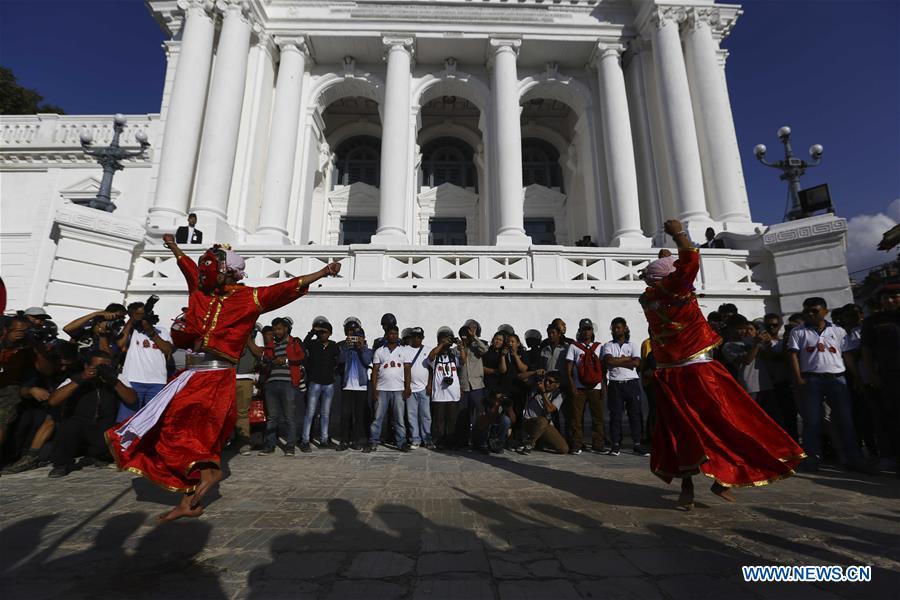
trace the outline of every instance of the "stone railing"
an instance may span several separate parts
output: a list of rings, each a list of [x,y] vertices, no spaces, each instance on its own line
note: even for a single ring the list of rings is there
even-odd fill
[[[639,272],[657,255],[655,250],[626,250],[611,248],[534,247],[529,249],[513,250],[492,247],[411,247],[387,249],[379,246],[356,245],[352,246],[303,246],[275,250],[271,248],[243,247],[235,249],[247,260],[247,284],[266,285],[283,279],[316,271],[329,262],[341,262],[342,271],[338,281],[329,281],[329,287],[372,291],[470,293],[512,292],[517,293],[601,293],[635,295],[644,289]],[[698,292],[712,295],[767,296],[771,293],[761,287],[754,278],[754,270],[761,261],[745,250],[704,250],[697,285]],[[129,292],[183,291],[184,283],[173,256],[162,247],[143,250],[134,264]],[[189,256],[196,259],[200,251],[188,251]]]
[[[93,145],[106,145],[112,140],[114,115],[73,116],[52,114],[17,116],[0,116],[0,163],[5,164],[54,160],[86,160],[81,152],[80,133],[86,129],[93,135]],[[141,131],[153,142],[160,115],[153,114],[126,115],[128,121],[120,140],[120,145],[128,147],[139,147],[134,135]],[[139,162],[149,162],[149,157],[145,157]]]

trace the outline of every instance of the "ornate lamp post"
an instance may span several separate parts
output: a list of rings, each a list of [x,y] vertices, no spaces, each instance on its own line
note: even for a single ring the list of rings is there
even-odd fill
[[[109,146],[100,148],[90,148],[94,138],[88,130],[83,130],[80,136],[81,146],[86,154],[95,158],[103,168],[103,175],[97,195],[88,205],[92,208],[112,212],[117,208],[111,200],[111,194],[112,180],[115,172],[123,169],[122,160],[135,157],[143,157],[150,145],[144,132],[140,131],[135,134],[135,138],[141,146],[140,150],[134,151],[125,150],[119,146],[119,139],[128,120],[121,114],[116,114],[114,118],[114,133],[113,138]]]
[[[767,149],[765,145],[759,143],[754,149],[754,155],[764,165],[781,170],[780,179],[788,182],[788,190],[791,200],[791,208],[787,215],[788,220],[794,220],[806,216],[802,209],[799,196],[800,190],[800,177],[805,174],[807,168],[817,166],[824,151],[823,146],[819,144],[812,145],[809,149],[809,153],[813,161],[809,163],[794,156],[790,142],[791,128],[783,125],[777,132],[778,139],[783,143],[785,150],[785,159],[773,163],[765,160]]]

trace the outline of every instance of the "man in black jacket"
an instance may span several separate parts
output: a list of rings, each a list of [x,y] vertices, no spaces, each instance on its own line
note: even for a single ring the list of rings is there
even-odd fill
[[[176,243],[181,244],[202,244],[203,236],[202,231],[195,229],[197,218],[195,212],[188,215],[188,225],[178,227],[176,233]]]

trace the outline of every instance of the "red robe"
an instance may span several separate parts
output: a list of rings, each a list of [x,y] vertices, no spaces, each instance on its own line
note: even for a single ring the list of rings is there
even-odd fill
[[[648,288],[640,298],[650,329],[652,349],[659,368],[654,373],[657,422],[652,439],[651,470],[668,484],[674,478],[702,473],[724,486],[761,486],[791,474],[805,454],[790,436],[780,428],[717,361],[689,363],[713,349],[722,341],[705,319],[697,302],[693,286],[700,264],[699,250],[684,248],[675,264],[676,270],[664,279],[661,286]]]
[[[123,441],[117,434],[121,424],[106,431],[107,443],[119,469],[138,473],[171,492],[192,492],[199,482],[198,464],[205,463],[219,464],[222,449],[236,422],[235,394],[236,390],[235,368],[192,372],[187,382],[171,399],[153,428],[142,437],[123,448]],[[186,322],[189,332],[199,339],[199,349],[237,361],[260,314],[279,308],[306,294],[309,290],[300,277],[266,287],[253,288],[242,285],[228,285],[221,293],[207,294],[198,289],[198,266],[184,255],[177,261],[188,284],[189,298]]]

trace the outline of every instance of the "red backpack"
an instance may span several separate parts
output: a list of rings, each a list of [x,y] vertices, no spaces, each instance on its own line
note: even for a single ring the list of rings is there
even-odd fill
[[[576,364],[578,378],[582,385],[587,388],[591,388],[604,381],[604,376],[601,358],[594,352],[600,344],[595,341],[589,348],[580,342],[575,342],[575,346],[584,352]]]

